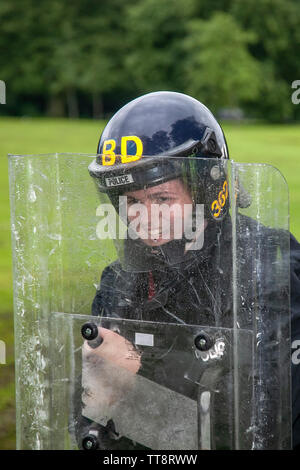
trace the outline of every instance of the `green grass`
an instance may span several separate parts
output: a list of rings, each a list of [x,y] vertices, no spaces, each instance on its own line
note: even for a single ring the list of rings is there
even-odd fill
[[[27,154],[65,152],[94,153],[96,149],[103,122],[87,120],[0,118],[0,188],[1,193],[0,204],[0,334],[0,340],[5,340],[7,347],[7,365],[0,365],[0,449],[13,449],[15,445],[14,392],[14,374],[12,286],[10,233],[7,154]],[[300,240],[300,220],[298,216],[298,209],[300,202],[300,189],[299,185],[300,165],[300,125],[277,126],[255,125],[227,125],[224,128],[230,151],[230,155],[235,161],[248,162],[264,162],[276,166],[286,178],[290,189],[291,232]]]
[[[231,157],[236,161],[244,162],[267,163],[277,167],[281,172],[285,178],[289,186],[290,206],[290,230],[300,241],[300,220],[299,216],[300,198],[300,125],[282,125],[258,126],[254,125],[244,126],[228,126],[224,126],[224,131],[227,137]]]

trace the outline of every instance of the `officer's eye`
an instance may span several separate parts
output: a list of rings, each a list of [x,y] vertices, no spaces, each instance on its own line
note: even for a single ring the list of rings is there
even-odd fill
[[[171,198],[166,196],[164,197],[158,197],[156,200],[156,202],[160,204],[169,202],[173,199]]]
[[[129,206],[140,202],[139,200],[131,196],[127,196],[127,205]]]
[[[177,200],[177,197],[174,195],[166,194],[164,195],[158,195],[154,198],[154,202],[157,204],[166,204],[170,205],[174,204]]]

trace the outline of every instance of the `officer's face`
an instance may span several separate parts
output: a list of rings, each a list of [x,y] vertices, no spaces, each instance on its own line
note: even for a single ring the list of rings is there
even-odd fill
[[[134,228],[146,245],[151,246],[160,246],[176,238],[182,238],[182,234],[184,229],[184,219],[191,217],[193,201],[189,192],[180,179],[175,179],[156,186],[126,193],[127,199],[127,213],[128,221]]]

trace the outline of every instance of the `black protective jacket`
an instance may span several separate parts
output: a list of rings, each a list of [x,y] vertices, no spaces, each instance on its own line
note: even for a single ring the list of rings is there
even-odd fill
[[[233,324],[232,285],[232,238],[231,221],[228,216],[220,226],[211,225],[206,229],[204,246],[201,251],[192,251],[182,259],[180,242],[171,242],[167,249],[155,249],[147,248],[139,242],[129,243],[125,251],[125,261],[130,266],[131,272],[123,270],[119,261],[114,262],[103,271],[101,281],[92,305],[92,314],[98,316],[160,322],[231,328]],[[239,324],[240,328],[252,328],[253,317],[259,312],[262,343],[265,335],[265,344],[275,339],[276,332],[272,325],[276,325],[282,315],[283,298],[287,298],[288,283],[283,280],[278,286],[277,277],[272,267],[279,250],[284,262],[290,263],[291,285],[292,341],[300,338],[300,246],[293,236],[282,231],[272,230],[262,226],[248,217],[238,216],[238,234],[236,256],[238,260],[237,267],[235,271],[238,296]],[[179,384],[182,372],[176,363],[172,363],[172,356],[168,356],[168,366],[162,364],[162,373],[156,372],[155,381],[196,399],[196,391],[191,383],[190,389],[181,389]],[[299,366],[292,364],[293,417],[293,446],[300,444],[300,373]],[[113,422],[109,422],[106,428],[100,427],[100,445],[104,448],[135,449],[140,447],[125,438],[118,439]],[[151,366],[142,356],[142,366],[139,373],[153,380],[150,370]],[[80,434],[86,433],[92,424],[85,420],[81,424]],[[272,367],[272,359],[265,355],[267,361],[263,366],[269,375]],[[170,383],[166,383],[165,375],[166,367],[170,368]],[[286,249],[290,237],[290,252]],[[220,448],[227,447],[220,442]],[[271,433],[266,429],[266,435]]]

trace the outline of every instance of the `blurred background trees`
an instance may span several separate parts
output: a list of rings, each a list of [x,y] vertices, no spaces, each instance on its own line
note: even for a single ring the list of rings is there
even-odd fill
[[[225,109],[240,109],[246,117],[281,122],[294,120],[300,117],[300,108],[291,103],[291,83],[300,77],[300,0],[88,0],[42,1],[26,0],[2,0],[0,4],[0,79],[7,83],[7,105],[0,107],[0,113],[21,116],[107,117],[130,99],[147,92],[162,89],[189,93],[204,102],[217,113]]]

